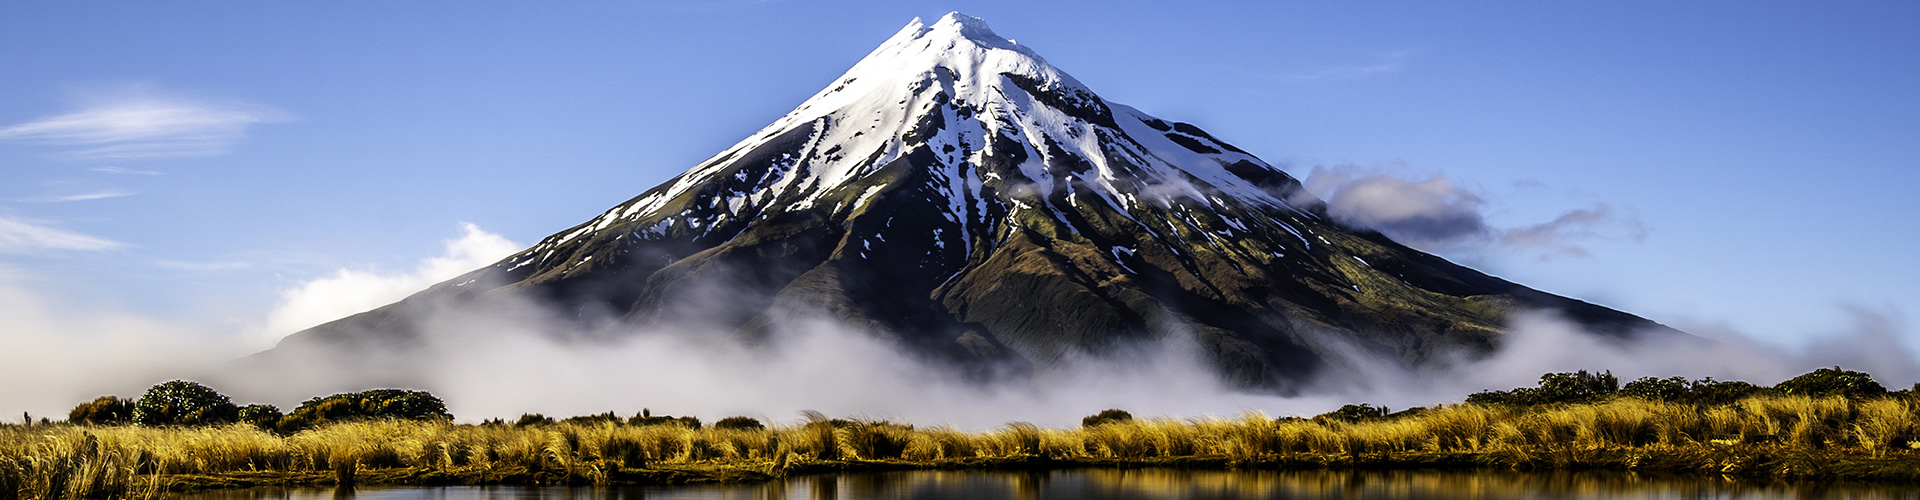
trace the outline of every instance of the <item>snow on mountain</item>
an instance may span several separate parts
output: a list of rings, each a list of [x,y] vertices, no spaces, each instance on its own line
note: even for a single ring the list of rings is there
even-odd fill
[[[1106,100],[1031,50],[996,34],[980,19],[952,12],[931,25],[914,20],[814,96],[766,128],[666,182],[502,261],[388,307],[290,336],[280,349],[405,342],[425,305],[467,307],[501,294],[534,298],[578,318],[604,314],[636,326],[694,322],[761,336],[795,310],[826,315],[960,366],[1010,365],[1043,370],[1072,351],[1099,352],[1130,341],[1184,334],[1208,351],[1227,380],[1250,387],[1286,388],[1319,370],[1339,349],[1368,348],[1416,365],[1455,350],[1485,351],[1502,336],[1506,314],[1519,309],[1551,309],[1602,331],[1621,335],[1659,326],[1631,315],[1517,286],[1405,247],[1374,232],[1341,227],[1286,173],[1192,125],[1162,120]]]
[[[743,185],[712,201],[724,205],[724,217],[813,208],[822,198],[872,173],[922,144],[939,151],[934,157],[944,183],[947,212],[955,221],[980,217],[983,186],[1008,184],[1009,180],[996,174],[974,175],[970,167],[1005,148],[1020,148],[1019,181],[1035,192],[1052,192],[1058,180],[1047,163],[1068,158],[1090,162],[1095,174],[1083,177],[1091,189],[1068,198],[1074,204],[1089,196],[1124,213],[1143,202],[1167,202],[1174,193],[1196,201],[1227,197],[1264,208],[1289,207],[1277,194],[1229,173],[1223,166],[1236,164],[1284,176],[1268,164],[1187,125],[1180,129],[1126,106],[1107,102],[1031,50],[995,34],[983,20],[955,12],[930,25],[914,20],[839,78],[784,117],[671,181],[668,185],[606,212],[591,224],[542,243],[555,246],[615,224],[657,216],[668,202],[727,174]],[[805,146],[757,171],[737,168],[743,155],[798,132],[805,131]],[[1043,200],[1037,205],[1015,204],[1015,210],[1056,210]],[[676,223],[663,218],[655,233]],[[934,123],[938,132],[918,136]]]

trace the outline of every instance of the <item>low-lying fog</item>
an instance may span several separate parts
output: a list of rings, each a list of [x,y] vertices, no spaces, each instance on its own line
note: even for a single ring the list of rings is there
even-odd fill
[[[1731,331],[1694,329],[1690,332],[1713,340],[1671,339],[1624,345],[1590,336],[1548,314],[1517,314],[1505,345],[1495,354],[1416,372],[1352,349],[1299,397],[1281,397],[1236,391],[1217,382],[1195,346],[1175,331],[1158,343],[1075,357],[1028,379],[982,385],[958,380],[950,371],[924,366],[886,343],[825,320],[791,320],[765,345],[746,347],[699,329],[652,328],[609,341],[560,340],[577,336],[510,308],[447,313],[429,320],[425,356],[369,356],[312,371],[234,374],[232,360],[271,346],[270,339],[353,311],[370,308],[501,257],[519,246],[469,227],[466,236],[448,244],[448,255],[429,260],[413,272],[388,275],[344,270],[289,291],[256,331],[222,334],[140,315],[48,301],[11,274],[0,273],[0,412],[62,418],[70,407],[104,394],[136,398],[148,385],[176,378],[195,378],[233,397],[236,403],[270,403],[288,411],[308,397],[389,386],[379,380],[401,380],[442,397],[460,421],[515,417],[526,412],[565,417],[606,412],[692,415],[708,421],[738,414],[791,423],[804,411],[982,430],[1016,420],[1065,427],[1105,408],[1121,408],[1140,416],[1234,416],[1251,410],[1277,415],[1312,415],[1359,401],[1397,408],[1459,401],[1475,391],[1532,385],[1543,372],[1608,369],[1625,381],[1644,376],[1712,377],[1770,385],[1818,367],[1839,365],[1869,372],[1891,389],[1905,388],[1920,378],[1897,312],[1849,307],[1853,321],[1798,349],[1762,345]]]

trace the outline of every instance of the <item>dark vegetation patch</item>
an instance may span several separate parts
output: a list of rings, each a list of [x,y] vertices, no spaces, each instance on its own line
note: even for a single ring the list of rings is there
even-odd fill
[[[1249,154],[1244,151],[1212,136],[1198,127],[1187,123],[1177,122],[1172,125],[1173,130],[1185,134],[1202,138],[1212,142],[1227,150],[1243,154]]]
[[[1891,396],[1912,397],[1914,389],[1890,392],[1864,372],[1847,370],[1837,367],[1821,368],[1771,387],[1758,386],[1744,381],[1717,381],[1710,377],[1690,381],[1681,377],[1660,378],[1646,377],[1629,382],[1622,386],[1610,372],[1591,373],[1584,371],[1544,374],[1536,387],[1484,391],[1467,397],[1466,402],[1476,404],[1521,406],[1597,402],[1615,398],[1628,397],[1649,401],[1679,403],[1705,406],[1730,404],[1749,397],[1766,395],[1775,396],[1835,397],[1856,400],[1866,400]]]
[[[152,426],[177,425],[215,425],[234,422],[237,418],[238,408],[227,397],[199,383],[181,380],[176,380],[159,384],[150,388],[134,403],[131,418],[134,423]]]
[[[291,433],[331,422],[378,419],[419,420],[452,420],[452,416],[446,409],[444,402],[427,392],[395,389],[377,389],[360,392],[336,394],[331,396],[311,398],[280,419],[275,427],[284,433]]]
[[[1175,133],[1165,133],[1165,137],[1182,146],[1197,153],[1208,154],[1220,154],[1220,150],[1209,146],[1192,137],[1186,135]]]
[[[1108,409],[1082,419],[1082,427],[1095,427],[1101,425],[1112,423],[1120,423],[1132,421],[1133,417],[1129,412],[1117,409]]]
[[[1118,128],[1111,111],[1098,96],[1083,90],[1040,80],[1015,73],[1001,73],[1004,77],[1045,105],[1059,110],[1070,116],[1095,124],[1111,128]]]

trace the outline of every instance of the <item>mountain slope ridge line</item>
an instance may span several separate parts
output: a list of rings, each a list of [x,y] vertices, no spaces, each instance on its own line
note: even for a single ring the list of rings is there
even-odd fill
[[[1188,123],[1168,122],[1102,98],[1027,47],[998,36],[981,20],[953,12],[934,23],[911,22],[821,91],[767,127],[660,185],[506,259],[387,306],[291,335],[272,352],[404,349],[418,343],[426,311],[482,307],[491,300],[532,299],[584,324],[608,318],[625,327],[697,325],[752,340],[772,334],[794,315],[822,315],[908,347],[910,352],[960,368],[965,377],[1049,370],[1070,352],[1102,353],[1129,343],[1180,335],[1195,342],[1229,384],[1286,393],[1335,364],[1351,345],[1415,366],[1438,363],[1460,352],[1485,354],[1504,336],[1506,316],[1519,310],[1550,309],[1605,335],[1627,338],[1638,332],[1672,330],[1629,314],[1525,288],[1396,243],[1376,232],[1339,225],[1286,173]]]

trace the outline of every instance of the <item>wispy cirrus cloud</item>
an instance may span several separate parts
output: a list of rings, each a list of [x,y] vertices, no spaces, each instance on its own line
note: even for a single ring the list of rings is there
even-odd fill
[[[164,260],[156,261],[155,265],[162,268],[187,271],[223,271],[249,268],[253,266],[253,262],[243,261],[187,261]]]
[[[1335,65],[1308,71],[1280,75],[1280,80],[1299,82],[1352,80],[1399,72],[1405,68],[1416,51],[1409,49],[1379,54],[1376,60],[1368,63]]]
[[[70,195],[48,196],[22,199],[18,201],[33,203],[56,203],[95,200],[130,196],[136,193],[130,191],[116,190],[106,190],[94,192]]]
[[[65,148],[63,156],[80,160],[128,160],[219,155],[227,152],[245,137],[249,128],[259,124],[284,121],[290,118],[286,113],[267,107],[241,102],[201,100],[160,94],[145,88],[132,88],[87,97],[78,110],[0,128],[0,139],[23,141]],[[120,169],[108,173],[137,173],[141,171]]]
[[[141,175],[150,176],[163,174],[157,171],[131,169],[115,166],[100,166],[87,169],[93,172],[116,175]]]
[[[125,246],[122,243],[56,228],[43,221],[18,218],[0,215],[0,253],[28,253],[64,250],[105,250]]]

